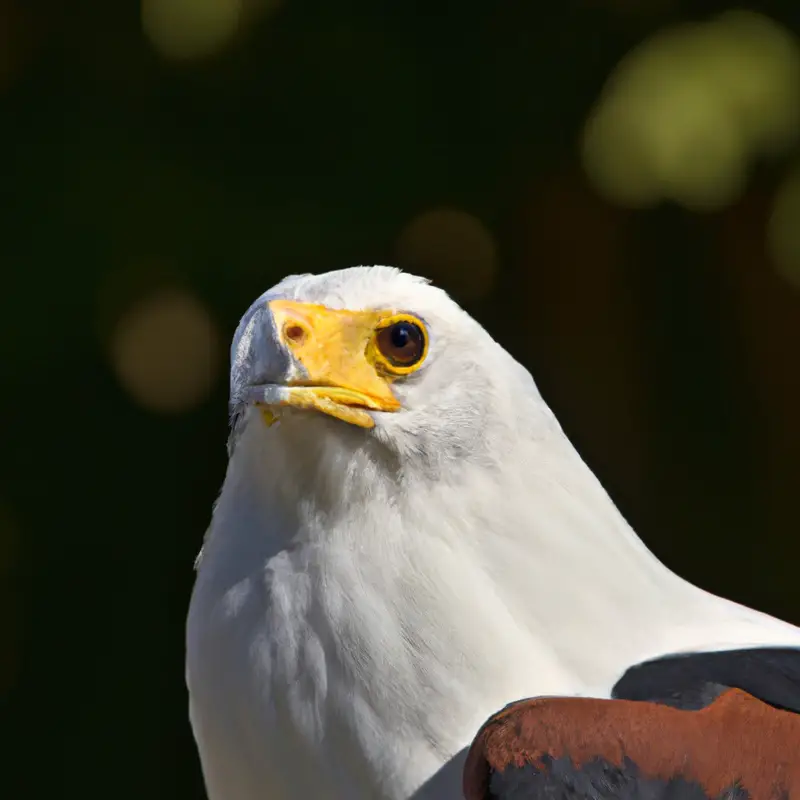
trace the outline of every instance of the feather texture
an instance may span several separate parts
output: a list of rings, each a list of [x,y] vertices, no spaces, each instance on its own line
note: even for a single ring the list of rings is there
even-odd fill
[[[354,800],[461,797],[458,771],[431,790],[428,782],[464,751],[487,716],[516,698],[547,694],[606,696],[629,665],[670,653],[768,645],[800,646],[800,631],[787,624],[706,593],[675,576],[651,555],[566,438],[528,373],[439,288],[388,267],[371,267],[288,279],[261,297],[243,317],[232,346],[231,401],[236,413],[235,445],[199,565],[187,623],[187,673],[191,718],[211,800]],[[422,369],[391,387],[402,407],[398,413],[371,412],[376,426],[368,431],[308,410],[285,409],[278,424],[267,428],[257,410],[242,403],[247,386],[285,371],[287,361],[266,309],[272,297],[350,309],[391,308],[419,315],[430,332],[430,350]]]

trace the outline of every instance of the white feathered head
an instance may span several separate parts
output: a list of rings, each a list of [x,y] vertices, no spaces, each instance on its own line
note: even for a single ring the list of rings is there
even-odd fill
[[[301,442],[324,432],[348,438],[352,444],[379,442],[401,457],[416,457],[430,466],[451,461],[486,457],[489,438],[495,453],[504,440],[534,423],[551,428],[557,424],[535,390],[531,376],[496,343],[485,330],[441,290],[425,280],[388,266],[356,267],[319,275],[290,276],[262,295],[249,308],[237,328],[231,351],[231,379],[232,445],[252,424],[263,428],[277,421]]]

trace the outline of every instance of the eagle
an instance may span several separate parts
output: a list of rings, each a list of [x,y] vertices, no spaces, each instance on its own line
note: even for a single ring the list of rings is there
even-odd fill
[[[442,289],[394,267],[370,266],[286,278],[255,300],[240,321],[231,346],[229,461],[197,563],[185,634],[190,719],[210,800],[519,800],[526,798],[725,798],[763,800],[800,794],[800,628],[707,592],[676,576],[647,549],[565,435],[528,372]]]

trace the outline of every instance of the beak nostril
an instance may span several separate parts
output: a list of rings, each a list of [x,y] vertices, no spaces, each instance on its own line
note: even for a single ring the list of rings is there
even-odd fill
[[[301,325],[295,322],[290,322],[285,325],[283,331],[284,336],[287,342],[298,345],[303,343],[306,337],[306,331]]]

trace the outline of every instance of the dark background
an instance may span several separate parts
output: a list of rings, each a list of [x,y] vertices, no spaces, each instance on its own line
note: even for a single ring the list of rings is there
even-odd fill
[[[758,38],[762,18],[739,19],[744,38],[717,58],[711,22],[694,50],[677,49],[644,69],[640,93],[623,96],[599,146],[585,127],[609,93],[602,88],[627,52],[678,21],[714,19],[725,3],[652,0],[354,2],[283,0],[0,0],[0,357],[0,697],[4,745],[0,751],[0,798],[203,798],[187,716],[183,671],[183,629],[196,555],[225,468],[227,347],[239,317],[255,297],[287,273],[326,271],[355,264],[394,263],[436,278],[529,368],[572,439],[650,547],[670,566],[704,587],[800,623],[800,586],[797,581],[800,457],[800,193],[797,188],[797,0],[746,5],[784,28]],[[761,140],[744,129],[764,122]],[[655,174],[651,145],[662,154]]]

